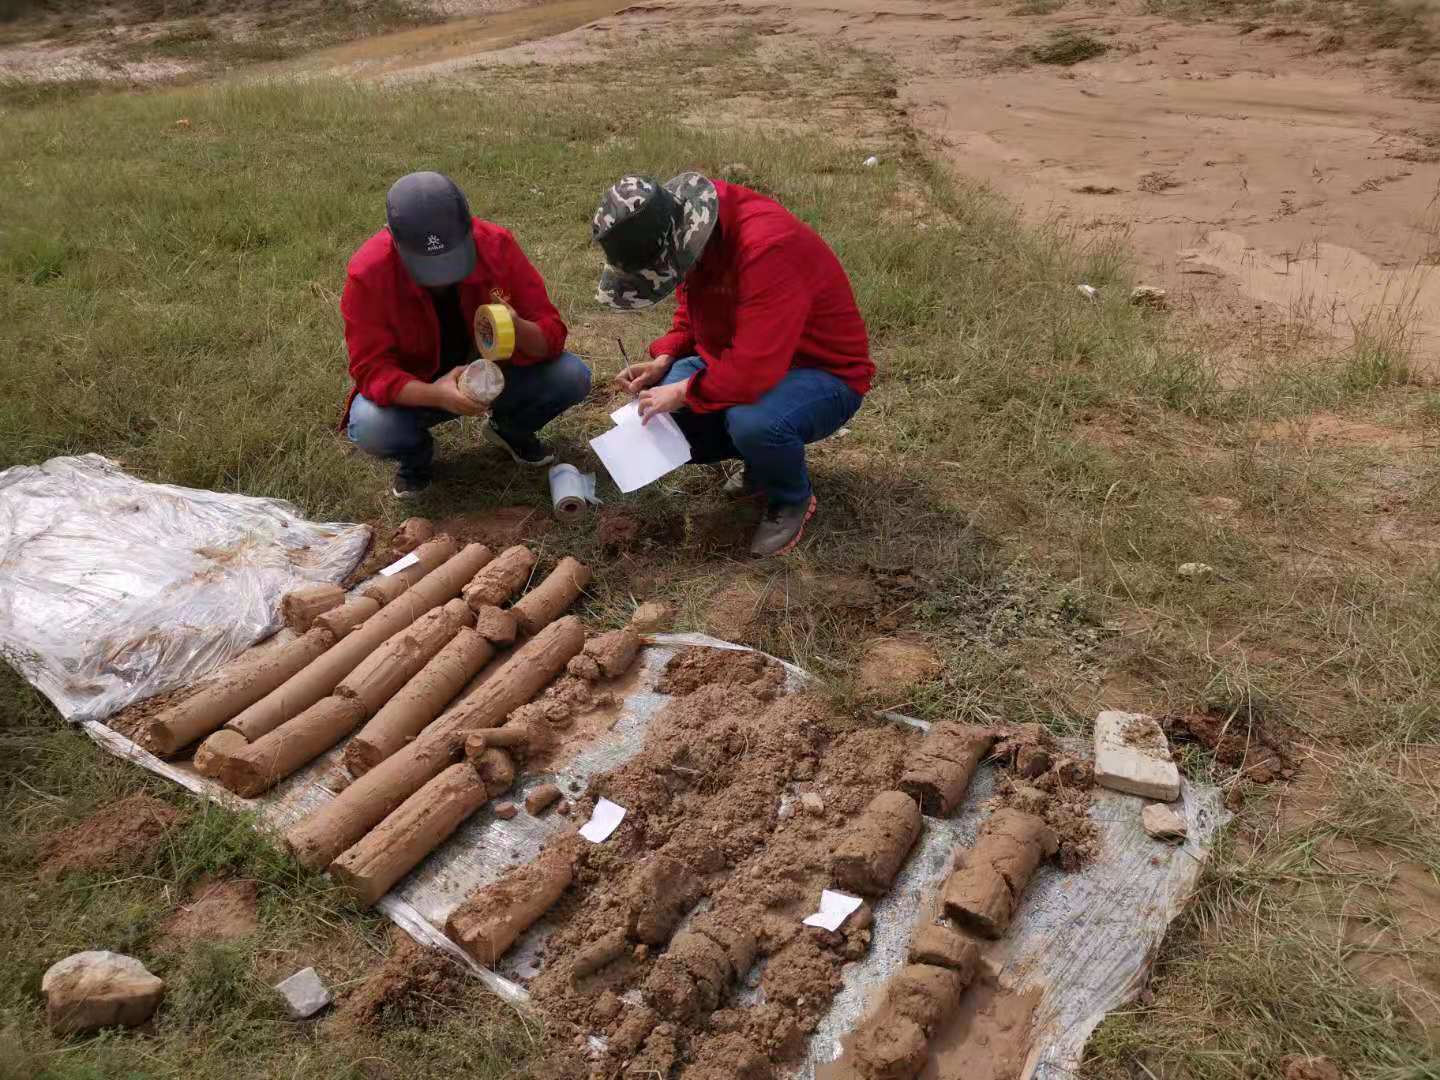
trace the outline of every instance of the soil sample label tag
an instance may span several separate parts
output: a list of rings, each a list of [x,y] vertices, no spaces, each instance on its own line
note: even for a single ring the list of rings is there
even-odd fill
[[[390,576],[418,563],[419,559],[417,553],[411,552],[393,563],[383,568],[378,572],[380,576]]]
[[[592,843],[601,843],[612,834],[624,818],[626,809],[603,797],[598,801],[590,819],[579,831],[580,835]]]

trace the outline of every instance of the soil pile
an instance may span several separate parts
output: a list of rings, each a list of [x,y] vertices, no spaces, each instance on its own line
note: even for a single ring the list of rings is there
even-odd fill
[[[1238,769],[1243,779],[1262,784],[1293,777],[1296,769],[1291,739],[1276,723],[1268,722],[1262,717],[1224,710],[1206,710],[1162,718],[1162,725],[1171,737],[1196,742],[1211,751],[1219,763]]]
[[[1050,734],[1038,725],[1021,725],[1008,732],[996,748],[996,756],[1010,771],[999,777],[991,810],[1007,807],[1040,817],[1054,831],[1059,843],[1057,861],[1064,870],[1073,871],[1089,862],[1099,850],[1099,828],[1089,815],[1094,768],[1089,764],[1060,754]]]
[[[197,940],[230,940],[254,934],[258,928],[257,899],[257,883],[252,880],[221,880],[208,877],[201,879],[192,890],[188,900],[167,920],[162,935],[170,947],[180,950]]]
[[[369,1027],[396,1024],[426,1027],[433,1012],[443,1011],[444,1004],[463,995],[469,975],[452,958],[437,950],[426,948],[398,929],[390,932],[394,948],[378,970],[343,998],[334,1021],[342,1025]]]
[[[53,881],[67,873],[142,867],[153,862],[169,831],[181,818],[180,812],[166,803],[145,794],[136,794],[102,808],[85,820],[54,835],[45,846],[42,864],[39,873],[42,880]]]

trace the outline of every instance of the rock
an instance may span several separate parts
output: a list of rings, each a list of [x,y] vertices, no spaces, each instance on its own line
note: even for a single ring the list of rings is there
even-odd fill
[[[306,1019],[321,1011],[333,1001],[333,993],[324,985],[313,966],[300,970],[274,987],[284,998],[290,1015],[294,1019]]]
[[[67,957],[50,967],[43,977],[41,987],[46,999],[48,1025],[56,1034],[77,1034],[117,1025],[131,1027],[144,1023],[156,1010],[164,993],[164,982],[133,957],[108,951],[84,951]]]
[[[800,805],[805,812],[813,816],[821,816],[824,812],[824,802],[820,795],[814,792],[806,792],[800,796]]]
[[[518,814],[518,807],[512,802],[507,801],[496,804],[494,808],[494,813],[496,817],[502,820],[511,820]]]
[[[863,160],[863,165],[866,167],[874,167],[878,166],[879,162],[878,156],[872,155]]]
[[[629,626],[637,632],[642,634],[662,632],[669,629],[673,620],[673,610],[668,604],[652,601],[640,605],[630,617]]]
[[[1179,565],[1176,572],[1179,577],[1186,579],[1200,579],[1209,577],[1214,574],[1214,567],[1201,562],[1188,562]]]
[[[1285,1080],[1342,1080],[1341,1070],[1326,1057],[1286,1056],[1280,1063]]]
[[[1180,784],[1178,769],[1170,758],[1168,743],[1157,721],[1145,715],[1118,711],[1104,711],[1097,716],[1094,726],[1095,752],[1094,774],[1095,782],[1110,789],[1166,802],[1172,801],[1179,796]]]
[[[940,674],[944,664],[937,652],[928,644],[896,638],[881,638],[868,643],[859,663],[858,686],[861,695],[868,698],[890,699],[885,703],[896,704],[901,697],[917,684],[931,680]]]
[[[1142,813],[1142,824],[1146,832],[1154,838],[1165,840],[1184,840],[1187,834],[1187,827],[1184,818],[1172,808],[1162,803],[1151,803],[1144,806]]]
[[[1133,288],[1130,294],[1130,301],[1133,305],[1148,307],[1158,310],[1165,310],[1168,306],[1168,295],[1165,289],[1153,286],[1140,285]]]

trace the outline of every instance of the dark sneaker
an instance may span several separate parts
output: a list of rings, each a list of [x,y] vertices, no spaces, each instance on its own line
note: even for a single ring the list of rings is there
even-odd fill
[[[794,504],[771,504],[755,532],[750,550],[752,555],[764,557],[786,554],[795,547],[803,535],[805,525],[814,513],[817,503],[813,495],[806,502]]]
[[[411,473],[397,472],[392,485],[392,495],[398,499],[413,499],[425,491],[431,485],[431,476],[430,472],[418,473]]]
[[[515,435],[503,434],[487,419],[482,429],[482,434],[485,440],[509,453],[516,463],[534,466],[547,466],[555,462],[555,457],[534,434]]]
[[[745,467],[740,471],[727,476],[722,489],[725,496],[736,501],[758,498],[764,494],[764,490],[755,481],[749,468]]]

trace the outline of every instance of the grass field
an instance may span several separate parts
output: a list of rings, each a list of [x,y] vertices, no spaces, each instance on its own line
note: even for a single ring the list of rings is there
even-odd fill
[[[292,498],[314,518],[393,521],[384,468],[346,452],[334,429],[346,382],[337,303],[346,257],[381,222],[385,187],[411,168],[441,168],[465,185],[476,212],[510,226],[544,274],[597,378],[593,400],[560,423],[556,438],[572,456],[603,422],[620,335],[635,353],[667,316],[606,314],[591,299],[598,262],[586,226],[602,185],[624,171],[706,170],[774,194],[824,234],[851,272],[882,374],[849,434],[814,455],[822,508],[811,540],[791,561],[742,564],[711,476],[700,469],[627,504],[653,542],[639,557],[612,558],[587,535],[543,539],[590,557],[598,569],[591,616],[611,621],[635,598],[667,597],[698,627],[724,596],[754,598],[738,637],[794,658],[830,679],[840,696],[864,637],[899,627],[936,643],[947,669],[905,706],[926,718],[1000,716],[1081,731],[1099,704],[1265,718],[1286,724],[1309,753],[1293,792],[1249,785],[1204,753],[1187,751],[1186,768],[1248,797],[1196,900],[1167,943],[1143,1003],[1099,1029],[1087,1068],[1098,1076],[1277,1077],[1285,1054],[1328,1054],[1351,1076],[1411,1080],[1435,1076],[1440,937],[1414,911],[1434,913],[1440,870],[1432,748],[1440,736],[1440,579],[1424,562],[1374,541],[1364,498],[1380,489],[1417,506],[1436,495],[1440,397],[1409,379],[1398,336],[1376,331],[1345,352],[1320,355],[1255,339],[1244,378],[1210,364],[1208,342],[1127,301],[1130,271],[1117,243],[1020,223],[1002,203],[939,172],[883,104],[868,104],[887,134],[865,153],[802,126],[768,137],[744,116],[700,129],[681,122],[703,100],[765,91],[767,113],[810,116],[823,98],[886,102],[884,75],[863,62],[797,55],[776,66],[743,39],[687,51],[685,69],[648,50],[652,70],[686,71],[664,87],[671,114],[603,93],[610,66],[492,75],[484,85],[382,89],[322,82],[110,94],[4,111],[0,145],[11,181],[1,188],[0,468],[94,450],[158,481]],[[197,809],[146,866],[39,880],[46,837],[118,795],[143,789],[187,807],[183,799],[68,733],[29,689],[7,674],[0,696],[4,801],[0,1073],[19,1077],[220,1076],[234,1072],[335,1077],[521,1075],[545,1034],[469,984],[415,990],[372,1024],[293,1025],[280,1018],[266,985],[319,957],[357,983],[388,947],[377,919],[354,914],[223,811]],[[124,948],[172,981],[155,1031],[62,1042],[43,1030],[37,980],[48,963],[78,947]],[[259,881],[261,932],[236,944],[167,953],[163,924],[204,874]],[[478,450],[473,430],[446,432],[441,449],[451,466],[420,510],[435,516],[540,499],[542,482]],[[885,618],[835,603],[837,588],[880,571],[919,583]],[[1385,446],[1316,444],[1304,434],[1319,423],[1365,425],[1394,436]],[[1218,571],[1202,583],[1176,577],[1176,564],[1200,559]]]

